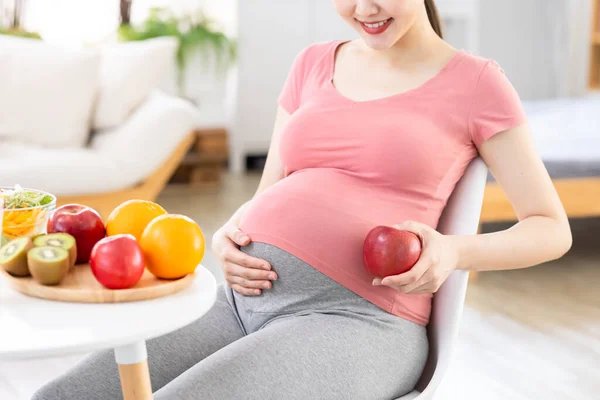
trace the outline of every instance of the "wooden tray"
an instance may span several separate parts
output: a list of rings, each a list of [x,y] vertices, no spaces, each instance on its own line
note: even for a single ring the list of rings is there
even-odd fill
[[[82,264],[74,267],[58,286],[45,286],[38,283],[31,277],[15,277],[7,273],[4,269],[0,267],[0,276],[4,277],[10,287],[17,291],[29,296],[51,300],[84,303],[113,303],[146,300],[171,295],[188,287],[194,281],[194,274],[190,274],[182,278],[174,280],[157,279],[147,269],[138,283],[132,288],[115,290],[107,289],[98,282],[92,273],[88,264]]]

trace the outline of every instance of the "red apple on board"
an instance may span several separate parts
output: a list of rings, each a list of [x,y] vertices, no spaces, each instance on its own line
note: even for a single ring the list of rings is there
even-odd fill
[[[97,242],[105,237],[106,233],[104,224],[98,212],[87,206],[79,204],[66,204],[56,209],[49,218],[47,225],[47,233],[63,232],[70,234],[75,238],[77,250],[77,264],[88,263],[92,249]]]
[[[134,236],[130,234],[118,234],[101,239],[93,248],[90,259],[90,263],[91,271],[99,282],[108,289],[126,289],[135,286],[142,276],[145,269],[145,264],[144,255],[142,250]]]
[[[364,242],[363,249],[364,263],[367,271],[375,277],[381,278],[392,275],[397,275],[408,271],[415,265],[419,258],[421,253],[421,242],[418,236],[410,232],[387,226],[376,226],[367,235]]]

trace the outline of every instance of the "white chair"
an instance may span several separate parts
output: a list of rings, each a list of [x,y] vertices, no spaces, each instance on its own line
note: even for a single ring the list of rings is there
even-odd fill
[[[428,329],[430,348],[429,358],[416,390],[396,400],[432,400],[437,389],[449,365],[452,353],[458,334],[460,322],[462,315],[468,280],[468,271],[454,271],[433,298],[432,313]],[[451,196],[439,222],[438,229],[442,234],[463,235],[477,234],[488,169],[483,160],[478,156],[470,163]]]

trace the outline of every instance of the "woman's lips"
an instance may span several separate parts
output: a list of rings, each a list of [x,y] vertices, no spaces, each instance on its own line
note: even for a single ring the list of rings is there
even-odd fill
[[[381,34],[387,30],[394,18],[389,18],[385,20],[373,22],[365,22],[357,20],[362,27],[365,32],[372,35],[376,35]]]

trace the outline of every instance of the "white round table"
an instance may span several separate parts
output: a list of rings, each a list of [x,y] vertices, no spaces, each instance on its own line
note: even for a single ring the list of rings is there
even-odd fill
[[[53,301],[30,297],[10,289],[0,276],[0,360],[8,360],[50,357],[113,348],[120,375],[124,399],[152,399],[152,393],[148,368],[145,341],[172,332],[189,324],[201,317],[212,307],[216,298],[216,282],[212,274],[201,265],[195,270],[196,278],[189,287],[173,295],[150,300],[109,304],[90,304]]]

